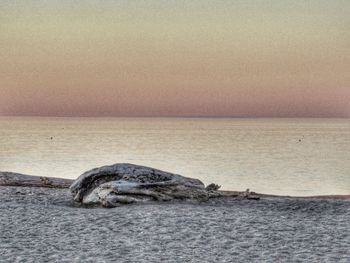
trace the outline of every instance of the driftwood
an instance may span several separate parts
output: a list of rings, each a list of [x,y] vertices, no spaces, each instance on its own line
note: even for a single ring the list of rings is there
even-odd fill
[[[212,197],[217,197],[221,195],[216,191],[212,190],[208,191],[200,180],[186,177],[179,175],[166,172],[148,167],[130,164],[116,164],[109,166],[105,166],[93,169],[84,173],[71,185],[70,190],[75,201],[79,202],[86,205],[101,205],[104,207],[113,207],[130,203],[152,201],[189,200],[205,201]]]
[[[28,175],[11,172],[0,172],[0,186],[38,187],[55,188],[69,188],[75,201],[87,205],[99,205],[105,207],[113,207],[129,203],[153,201],[187,200],[206,201],[210,198],[223,197],[235,197],[247,199],[258,199],[259,197],[255,195],[252,196],[248,189],[246,192],[224,191],[219,191],[220,186],[216,184],[209,184],[206,188],[200,180],[158,170],[153,168],[130,164],[117,164],[109,166],[105,166],[93,169],[84,173],[75,180],[59,178]]]
[[[35,187],[58,188],[69,188],[69,187],[73,182],[73,180],[69,179],[58,178],[27,175],[22,174],[18,173],[8,172],[0,172],[0,186],[12,186],[31,187]]]

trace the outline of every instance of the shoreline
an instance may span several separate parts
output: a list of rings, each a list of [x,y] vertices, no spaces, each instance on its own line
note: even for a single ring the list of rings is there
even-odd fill
[[[306,196],[302,196],[282,195],[277,195],[260,193],[254,192],[250,192],[250,194],[263,198],[263,197],[272,198],[289,198],[298,199],[296,198],[305,199],[350,199],[350,194],[346,195],[339,195],[335,194],[327,195],[322,195]],[[245,193],[244,191],[236,191],[224,190],[220,190],[218,191],[224,194],[224,195],[228,197],[232,197],[239,196]]]
[[[74,181],[73,179],[60,178],[54,177],[48,177],[29,175],[11,172],[0,172],[0,186],[25,187],[38,187],[49,188],[68,189],[69,187]],[[312,199],[350,199],[350,194],[340,195],[336,194],[326,195],[302,196],[281,195],[267,194],[263,193],[249,192],[253,195],[262,198],[266,197],[269,198],[275,198]],[[224,197],[238,197],[244,195],[246,191],[222,190],[218,191],[223,194]]]

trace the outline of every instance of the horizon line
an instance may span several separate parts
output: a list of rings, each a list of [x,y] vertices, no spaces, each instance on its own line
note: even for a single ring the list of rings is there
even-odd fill
[[[350,119],[350,117],[342,116],[283,116],[229,116],[221,115],[223,116],[199,115],[190,115],[192,116],[186,115],[94,115],[38,115],[34,115],[28,114],[30,115],[0,115],[0,117],[17,117],[21,118],[25,117],[32,118],[30,117],[41,118],[189,118],[187,119],[194,118],[199,119],[203,118],[203,119],[207,118],[218,119]]]

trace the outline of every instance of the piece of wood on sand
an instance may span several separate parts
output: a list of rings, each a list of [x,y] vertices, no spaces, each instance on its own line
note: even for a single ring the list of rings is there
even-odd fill
[[[12,186],[31,187],[35,187],[58,188],[68,188],[72,184],[74,180],[61,178],[49,177],[38,176],[28,175],[18,173],[10,172],[0,172],[0,186]]]

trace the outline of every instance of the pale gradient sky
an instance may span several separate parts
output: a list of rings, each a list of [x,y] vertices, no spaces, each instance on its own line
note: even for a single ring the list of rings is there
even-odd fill
[[[255,117],[350,117],[350,0],[330,0],[274,0],[257,1],[249,0],[228,1],[188,0],[139,0],[107,1],[90,0],[80,1],[68,0],[24,1],[0,0],[0,115],[101,116],[216,116]]]

